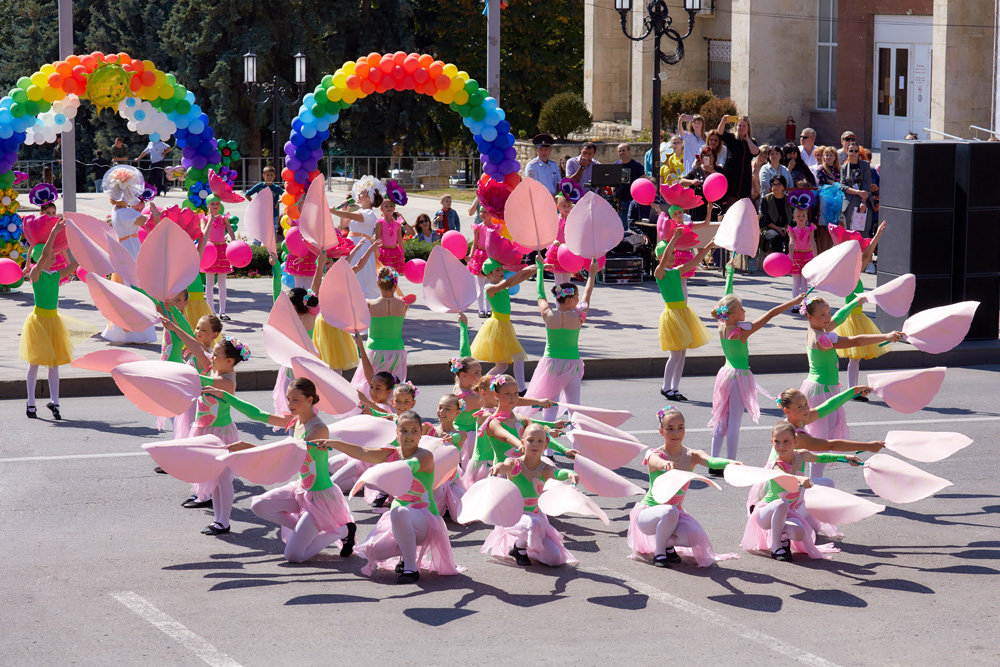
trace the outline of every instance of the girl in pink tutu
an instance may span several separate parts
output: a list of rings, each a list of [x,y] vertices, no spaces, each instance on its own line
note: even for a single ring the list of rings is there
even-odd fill
[[[381,265],[390,267],[398,273],[402,273],[405,262],[403,248],[404,228],[412,232],[411,228],[396,210],[396,204],[390,199],[384,199],[380,207],[381,216],[376,223],[374,236],[382,241],[382,245],[378,252],[378,260]]]
[[[454,446],[461,452],[469,434],[458,429],[456,423],[456,418],[462,413],[461,400],[454,394],[445,394],[439,400],[437,410],[438,424],[425,429],[426,434],[444,439],[445,446]],[[461,508],[461,500],[468,487],[462,477],[462,468],[461,463],[451,479],[443,483],[434,490],[434,498],[437,506],[442,514],[448,514],[454,522]]]
[[[473,242],[472,251],[467,261],[467,268],[476,279],[477,289],[478,314],[482,319],[492,314],[486,303],[486,288],[487,280],[482,271],[483,264],[488,258],[486,247],[488,235],[498,233],[496,227],[492,225],[486,215],[481,222],[477,222],[472,225],[473,233]]]
[[[203,234],[207,234],[209,242],[214,245],[216,252],[215,262],[204,272],[206,276],[206,295],[208,304],[211,309],[213,302],[212,296],[214,279],[217,279],[219,291],[219,307],[217,312],[220,319],[224,321],[231,320],[226,314],[226,275],[234,270],[226,255],[229,239],[235,240],[235,234],[229,222],[228,216],[223,215],[224,210],[220,199],[215,195],[211,195],[206,199],[208,212]]]
[[[398,574],[397,583],[413,583],[420,579],[419,569],[421,565],[442,575],[455,575],[462,571],[455,564],[447,530],[433,498],[434,472],[434,458],[431,452],[418,446],[422,435],[422,420],[416,412],[410,411],[398,416],[396,426],[398,447],[363,447],[334,440],[317,441],[316,445],[330,447],[357,459],[373,464],[396,461],[406,461],[413,475],[412,487],[406,494],[393,500],[390,511],[382,515],[375,527],[362,544],[358,545],[357,552],[368,561],[362,570],[363,574],[370,576],[376,567],[395,567]]]
[[[807,209],[795,207],[793,213],[793,225],[789,230],[789,255],[792,261],[791,274],[793,278],[792,289],[793,297],[805,294],[808,288],[806,280],[802,275],[802,269],[817,253],[816,239],[814,233],[817,227],[809,223]]]
[[[630,514],[627,542],[632,551],[631,559],[637,558],[639,554],[653,554],[653,565],[664,568],[681,561],[681,554],[692,556],[699,567],[707,567],[719,560],[736,558],[736,554],[716,554],[704,530],[682,507],[688,485],[684,485],[667,503],[660,504],[653,497],[653,484],[659,476],[672,469],[691,471],[697,465],[703,465],[711,469],[723,469],[726,465],[739,463],[724,459],[712,457],[703,451],[684,447],[685,421],[683,416],[676,408],[668,407],[658,411],[659,431],[665,442],[659,448],[648,450],[642,462],[648,467],[650,488],[644,498],[635,504]]]
[[[511,527],[496,526],[485,541],[481,551],[497,557],[511,556],[519,566],[529,566],[534,561],[553,567],[578,562],[564,547],[562,535],[551,525],[546,516],[539,509],[537,503],[546,481],[553,479],[576,484],[578,480],[576,473],[558,468],[541,459],[549,443],[548,429],[540,424],[529,424],[524,430],[521,442],[523,454],[514,458],[509,458],[493,466],[489,475],[506,477],[518,487],[524,500],[524,512],[518,523]]]
[[[215,387],[205,391],[251,419],[290,431],[293,438],[306,441],[307,450],[297,479],[252,499],[251,510],[259,517],[282,526],[282,538],[285,542],[284,556],[291,563],[305,562],[336,541],[342,542],[341,557],[350,556],[354,548],[356,526],[342,491],[331,482],[328,465],[329,447],[316,443],[329,437],[329,430],[315,410],[319,397],[312,380],[297,377],[287,388],[286,400],[292,416],[270,414]],[[229,446],[231,452],[254,448],[253,444],[241,440]]]
[[[552,272],[556,284],[567,283],[576,272],[570,271],[561,265],[558,259],[558,247],[565,243],[565,227],[567,218],[573,207],[573,203],[562,194],[557,194],[555,198],[559,217],[557,236],[555,241],[546,248],[544,268]]]

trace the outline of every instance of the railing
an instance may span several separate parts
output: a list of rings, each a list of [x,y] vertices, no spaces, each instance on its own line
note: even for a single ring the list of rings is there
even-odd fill
[[[924,127],[923,130],[929,134],[934,134],[939,135],[946,138],[955,140],[960,141],[965,141],[965,138],[929,128]]]
[[[974,125],[970,125],[969,128],[973,133],[975,138],[978,140],[978,132],[983,132],[987,133],[991,137],[1000,137],[1000,134],[995,130]]]

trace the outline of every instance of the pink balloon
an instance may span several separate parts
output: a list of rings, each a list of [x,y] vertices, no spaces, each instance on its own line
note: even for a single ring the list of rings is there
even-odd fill
[[[714,202],[722,198],[727,193],[728,183],[726,177],[720,173],[713,173],[707,177],[703,184],[703,195],[708,202]]]
[[[632,198],[640,205],[649,205],[654,201],[656,194],[656,188],[653,182],[645,178],[637,178],[631,185],[630,190]]]
[[[0,284],[8,285],[16,282],[22,278],[22,269],[18,263],[8,258],[2,258],[0,261]]]
[[[216,246],[208,242],[204,247],[204,251],[201,258],[199,268],[203,272],[211,268],[216,262],[218,252]]]
[[[557,248],[556,253],[556,257],[559,264],[564,268],[571,273],[575,273],[583,269],[587,264],[587,260],[571,252],[565,244],[560,244]]]
[[[226,251],[227,260],[236,268],[243,268],[250,264],[253,256],[252,249],[245,241],[238,240],[228,244]]]
[[[421,259],[413,259],[405,263],[404,268],[404,276],[411,282],[418,284],[423,282],[426,264],[426,261]]]
[[[293,226],[286,231],[285,236],[285,240],[289,253],[293,255],[302,256],[310,254],[310,250],[306,242],[297,226]]]
[[[78,266],[76,271],[76,275],[78,279],[85,283],[87,279],[88,271],[82,266]]]
[[[774,252],[765,257],[762,264],[764,270],[770,277],[780,277],[787,276],[790,272],[792,268],[792,262],[787,254],[780,252]]]
[[[453,230],[445,232],[441,239],[441,245],[459,260],[463,260],[467,256],[468,248],[468,242],[460,232]]]

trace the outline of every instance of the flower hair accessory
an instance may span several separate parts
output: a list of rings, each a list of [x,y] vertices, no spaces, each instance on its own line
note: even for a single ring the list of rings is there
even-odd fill
[[[238,352],[242,361],[246,361],[250,359],[250,350],[248,346],[234,337],[228,336],[223,336],[224,340],[228,341]]]
[[[665,415],[671,410],[675,410],[674,406],[668,404],[659,410],[657,412],[657,418],[658,422],[662,422]]]
[[[461,362],[461,359],[458,357],[453,357],[449,360],[450,368],[450,372],[454,373],[458,373],[464,370],[464,366]]]
[[[138,195],[138,199],[145,202],[150,202],[157,196],[158,192],[157,188],[153,185],[146,183],[142,192]]]
[[[729,313],[728,305],[722,305],[717,307],[716,312],[716,319],[720,321],[725,321],[728,317],[728,311]]]
[[[418,394],[418,388],[410,381],[408,380],[401,383],[400,384],[401,387],[408,387],[412,392],[415,399]]]
[[[819,300],[821,298],[817,296],[811,296],[805,298],[800,305],[798,310],[800,315],[806,315],[808,306],[815,301]]]
[[[134,205],[139,201],[139,197],[145,186],[145,179],[139,170],[129,165],[120,165],[107,171],[102,181],[102,189],[113,201],[122,202],[130,206]]]
[[[489,387],[492,391],[496,391],[497,388],[504,385],[506,382],[506,378],[503,376],[495,376],[491,379]]]
[[[365,175],[354,183],[351,190],[351,195],[354,200],[358,201],[361,193],[366,192],[370,198],[374,198],[375,192],[378,192],[384,196],[386,193],[386,186],[379,180],[371,175]]]
[[[558,286],[554,288],[553,292],[556,298],[564,298],[576,295],[577,290],[575,286],[571,287],[558,287]]]
[[[402,186],[394,180],[388,180],[385,185],[386,192],[389,199],[394,202],[398,206],[405,206],[408,200],[407,194]]]
[[[47,183],[40,183],[32,188],[29,193],[28,199],[31,204],[41,207],[53,203],[58,197],[58,191],[54,185]]]

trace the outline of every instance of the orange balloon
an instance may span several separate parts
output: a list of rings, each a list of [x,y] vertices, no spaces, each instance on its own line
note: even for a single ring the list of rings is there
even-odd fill
[[[358,77],[364,79],[368,77],[370,73],[370,67],[366,59],[359,59],[359,62],[356,64],[355,73]]]
[[[65,59],[67,63],[74,67],[81,64],[81,60],[80,56],[74,55],[69,56]]]
[[[86,55],[81,58],[81,63],[86,69],[88,73],[94,70],[98,63],[97,59],[92,55]]]
[[[52,73],[47,79],[48,86],[54,89],[60,89],[63,84],[63,77],[58,73]]]
[[[118,58],[117,54],[109,54],[105,56],[105,62],[113,64],[117,62]]]
[[[444,66],[444,63],[440,61],[433,61],[427,68],[429,72],[430,77],[435,79],[442,75]]]
[[[360,89],[365,95],[369,95],[376,91],[376,86],[371,79],[367,78],[361,81]]]
[[[298,219],[300,215],[298,208],[295,206],[287,206],[285,210],[286,215],[291,219]]]
[[[72,66],[68,63],[64,61],[60,61],[55,64],[56,71],[60,76],[64,77],[72,75]]]
[[[368,65],[372,68],[378,67],[381,62],[382,58],[380,54],[376,53],[372,53],[367,56]]]
[[[387,55],[382,57],[379,65],[379,69],[385,74],[390,74],[396,66],[392,55]]]
[[[433,57],[428,54],[424,54],[418,57],[418,62],[420,67],[425,69],[429,67],[434,61]]]
[[[409,74],[413,74],[420,67],[418,58],[411,55],[406,57],[403,63],[403,67],[405,71]]]
[[[356,75],[351,75],[346,78],[346,84],[348,88],[353,89],[359,89],[361,84],[361,79]]]
[[[138,59],[132,60],[133,71],[140,74],[144,71],[145,67],[143,61]]]
[[[95,60],[102,61],[103,61],[105,56],[104,56],[103,52],[97,51],[95,51],[90,54]]]
[[[296,200],[293,194],[287,193],[282,194],[280,201],[283,205],[288,206],[294,205]]]
[[[428,81],[429,75],[426,69],[421,68],[413,72],[414,81],[418,84],[423,84]]]
[[[435,84],[437,89],[443,91],[449,89],[451,84],[451,79],[443,74],[439,74],[435,79]]]
[[[131,57],[126,52],[120,52],[118,55],[119,62],[123,64],[130,64],[132,61]]]

